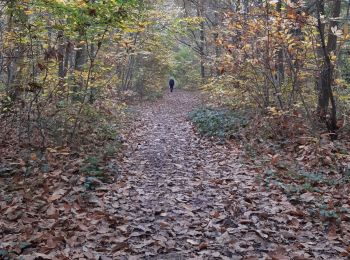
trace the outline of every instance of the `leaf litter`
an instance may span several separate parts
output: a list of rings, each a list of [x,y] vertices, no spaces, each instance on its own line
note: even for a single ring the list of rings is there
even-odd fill
[[[167,259],[348,259],[350,251],[349,221],[345,219],[338,223],[331,223],[327,226],[322,222],[308,213],[307,208],[316,198],[312,193],[304,193],[302,207],[293,203],[277,186],[263,187],[257,177],[258,173],[245,165],[239,158],[241,153],[238,147],[231,144],[219,144],[197,135],[187,117],[188,113],[202,101],[197,93],[177,91],[155,102],[141,105],[135,108],[138,115],[125,136],[124,151],[114,160],[112,165],[118,165],[118,175],[112,183],[96,181],[94,190],[86,187],[87,178],[79,170],[80,162],[70,158],[69,150],[58,156],[67,163],[50,172],[37,171],[28,177],[17,177],[15,182],[8,177],[0,178],[0,258],[7,259],[19,258],[26,259],[138,259],[142,258]],[[272,160],[275,165],[279,159],[276,155]],[[19,168],[27,167],[20,160]],[[33,162],[38,159],[32,155]],[[55,159],[51,152],[51,160]]]

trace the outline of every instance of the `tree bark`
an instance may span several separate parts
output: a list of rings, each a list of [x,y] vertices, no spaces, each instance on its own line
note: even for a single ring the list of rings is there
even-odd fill
[[[319,90],[318,109],[318,113],[321,119],[321,120],[325,122],[329,131],[332,135],[332,139],[336,137],[335,132],[337,128],[337,115],[335,99],[333,93],[332,86],[334,71],[334,65],[332,64],[330,56],[332,52],[336,50],[337,44],[337,36],[332,33],[331,28],[338,25],[338,21],[332,20],[330,23],[327,45],[326,44],[323,25],[322,27],[321,15],[323,11],[323,1],[319,0],[317,4],[318,4],[317,12],[318,20],[318,28],[320,35],[321,46],[323,55],[323,63],[319,78]],[[335,1],[332,13],[332,18],[339,17],[340,14],[341,0],[335,0]],[[331,110],[329,114],[329,105],[331,102]]]

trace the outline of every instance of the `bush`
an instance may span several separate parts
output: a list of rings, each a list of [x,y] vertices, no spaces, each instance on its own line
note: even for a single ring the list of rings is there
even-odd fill
[[[194,124],[201,135],[209,137],[216,137],[222,139],[239,138],[240,134],[240,129],[248,124],[249,120],[245,112],[239,111],[234,111],[227,109],[222,109],[207,107],[202,107],[190,113],[190,119]]]

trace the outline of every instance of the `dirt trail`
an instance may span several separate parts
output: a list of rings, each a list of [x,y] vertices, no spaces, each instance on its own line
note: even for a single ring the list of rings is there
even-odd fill
[[[303,218],[303,213],[299,211],[288,201],[287,197],[277,190],[267,191],[257,183],[256,176],[240,164],[238,148],[215,144],[196,135],[187,119],[188,113],[201,102],[196,94],[189,92],[176,91],[174,94],[167,93],[163,99],[153,103],[149,103],[137,108],[139,116],[138,125],[132,135],[127,147],[123,161],[120,166],[121,173],[117,187],[105,197],[110,207],[109,212],[115,215],[121,220],[116,228],[120,233],[120,242],[113,249],[114,256],[123,259],[138,258],[155,259],[186,259],[202,257],[204,259],[257,259],[248,257],[283,259],[305,259],[309,258],[326,259],[332,255],[332,259],[337,259],[334,248],[339,242],[328,240],[324,235],[321,227],[314,227],[311,222]]]
[[[32,175],[0,177],[0,259],[97,259],[101,260],[120,259],[293,259],[348,259],[350,226],[344,224],[348,219],[342,219],[343,223],[322,221],[311,216],[319,209],[312,205],[326,195],[305,192],[298,197],[287,197],[273,180],[267,181],[262,185],[258,180],[264,170],[256,161],[250,167],[241,158],[242,153],[236,144],[219,145],[212,141],[198,136],[187,119],[188,113],[201,103],[198,93],[176,91],[153,103],[144,103],[136,108],[136,118],[130,121],[129,135],[120,156],[111,156],[96,174],[109,176],[104,183],[82,171],[85,161],[66,151],[53,151],[48,154],[54,170],[44,173],[36,163]],[[91,161],[92,173],[97,168]]]

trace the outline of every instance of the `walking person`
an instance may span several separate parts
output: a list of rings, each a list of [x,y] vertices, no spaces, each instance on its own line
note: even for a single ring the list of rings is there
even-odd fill
[[[175,81],[172,77],[169,81],[170,92],[171,91],[172,93],[174,88],[175,82]]]

